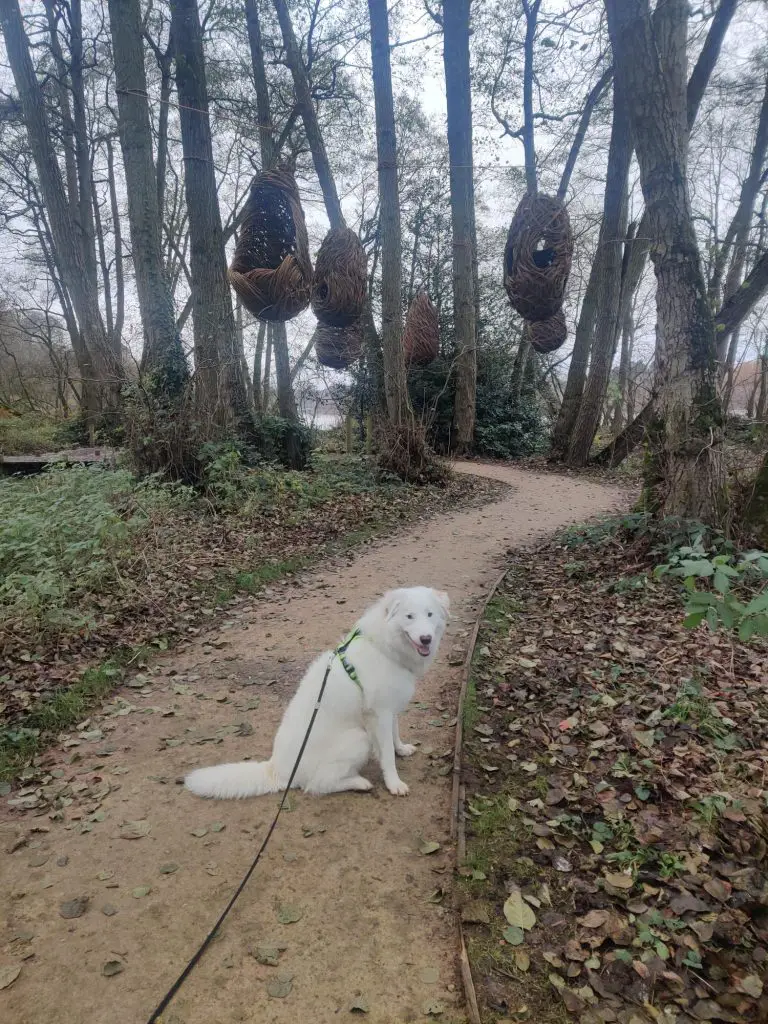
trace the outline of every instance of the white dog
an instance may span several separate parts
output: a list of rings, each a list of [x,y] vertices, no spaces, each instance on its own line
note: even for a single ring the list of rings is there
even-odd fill
[[[186,787],[199,796],[218,798],[240,798],[282,791],[287,786],[330,662],[330,670],[319,710],[293,785],[315,795],[349,790],[369,791],[373,784],[359,773],[373,751],[382,768],[385,785],[392,795],[407,796],[409,787],[399,778],[394,755],[409,757],[416,749],[400,739],[397,717],[413,698],[416,681],[425,674],[435,657],[448,619],[449,601],[448,595],[423,586],[390,591],[362,616],[352,634],[334,652],[326,651],[310,666],[284,714],[274,740],[272,755],[267,762],[226,764],[192,771],[185,780]]]

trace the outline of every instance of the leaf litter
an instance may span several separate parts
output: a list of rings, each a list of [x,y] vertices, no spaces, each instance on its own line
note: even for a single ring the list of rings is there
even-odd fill
[[[681,595],[672,583],[653,578],[654,559],[646,551],[603,533],[603,540],[573,547],[557,540],[515,556],[515,564],[486,611],[473,664],[474,704],[464,741],[463,772],[467,795],[467,863],[459,870],[468,905],[488,904],[491,924],[471,912],[463,919],[481,1008],[507,1019],[561,1022],[563,1009],[582,1024],[692,1024],[697,1021],[760,1021],[768,1019],[768,744],[768,645],[758,638],[745,645],[723,632],[684,629]]]

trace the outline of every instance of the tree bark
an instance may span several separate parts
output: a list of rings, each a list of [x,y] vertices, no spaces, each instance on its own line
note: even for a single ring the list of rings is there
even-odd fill
[[[147,94],[140,6],[139,0],[109,0],[109,8],[118,109],[118,123],[127,190],[129,224],[137,291],[144,336],[144,344],[140,366],[141,372],[149,375],[153,386],[159,394],[178,395],[187,381],[187,369],[175,320],[174,302],[164,270],[161,248],[161,230],[156,173],[153,162],[151,125]]]
[[[755,204],[762,182],[763,169],[768,151],[768,79],[767,75],[760,113],[747,175],[742,185],[738,206],[723,243],[718,252],[715,261],[715,296],[719,294],[719,282],[729,256],[731,261],[723,288],[723,296],[726,301],[737,291],[741,284],[747,257],[747,248]],[[724,332],[718,332],[718,357],[725,370],[732,369],[736,346],[728,344],[728,335]]]
[[[256,97],[260,150],[263,169],[273,168],[276,162],[276,154],[274,148],[274,127],[271,120],[271,111],[261,31],[258,0],[246,0],[245,7],[247,29]]]
[[[550,457],[551,461],[558,461],[564,457],[568,449],[571,436],[577,420],[586,382],[592,338],[598,311],[598,298],[604,253],[599,246],[590,269],[590,273],[580,308],[569,369],[562,401],[553,432]]]
[[[324,198],[327,212],[332,227],[342,227],[346,226],[334,180],[312,98],[309,82],[293,27],[286,0],[273,0],[280,26],[286,53],[286,61],[292,75],[298,104],[302,117],[316,172]]]
[[[718,336],[734,331],[750,313],[754,306],[768,291],[768,252],[764,252],[757,261],[739,289],[725,302],[715,318],[715,328]]]
[[[102,417],[114,420],[118,414],[122,367],[115,357],[102,320],[92,274],[87,273],[78,233],[65,192],[55,150],[47,121],[45,101],[32,64],[18,0],[0,0],[0,24],[5,40],[8,59],[19,95],[19,100],[51,230],[55,260],[60,269],[62,282],[70,296],[78,323],[78,335],[88,358],[79,363],[82,377],[82,403],[85,420],[90,430],[94,431]]]
[[[620,432],[626,420],[631,418],[628,407],[629,381],[634,343],[634,319],[629,309],[621,325],[621,348],[618,381],[618,395],[615,407],[611,429],[614,437]]]
[[[470,0],[457,0],[443,6],[444,55],[447,108],[453,252],[454,329],[457,353],[452,443],[456,451],[465,452],[472,448],[474,436],[476,411],[477,333],[475,291],[474,224],[474,195],[471,92],[469,41],[470,19]]]
[[[604,403],[620,327],[620,305],[624,242],[627,228],[628,180],[633,148],[627,96],[624,77],[619,74],[614,79],[613,119],[608,158],[608,164],[603,214],[598,243],[601,250],[600,271],[596,300],[597,310],[596,326],[591,351],[589,374],[569,446],[568,461],[572,466],[586,465],[599,423]]]
[[[553,435],[552,459],[557,460],[563,457],[572,430],[575,423],[584,388],[596,313],[595,307],[596,295],[601,269],[599,263],[600,249],[596,256],[597,265],[592,267],[577,326],[572,357],[563,401]],[[687,126],[689,131],[693,128],[703,96],[720,52],[725,35],[735,12],[738,0],[722,0],[711,24],[701,52],[687,85],[686,93]],[[631,245],[630,261],[622,286],[619,315],[619,321],[623,322],[643,274],[651,244],[651,224],[647,209],[643,214]]]
[[[262,399],[262,409],[265,414],[269,412],[271,385],[271,367],[272,359],[273,331],[274,323],[267,324],[267,344],[264,369]]]
[[[197,401],[200,414],[210,423],[225,425],[233,417],[239,430],[246,434],[252,426],[242,374],[242,357],[238,349],[231,297],[226,274],[226,259],[216,185],[208,109],[208,97],[201,28],[196,0],[171,0],[172,29],[175,52],[176,80],[184,166],[184,182],[189,224]]]
[[[591,461],[592,465],[609,467],[614,468],[621,464],[637,446],[646,438],[655,414],[655,396],[652,397],[639,414],[632,419],[627,426],[613,441],[598,452]]]
[[[521,0],[526,21],[526,30],[524,44],[523,105],[523,143],[525,158],[526,191],[532,195],[537,192],[537,180],[533,109],[534,68],[533,64],[535,39],[538,15],[542,0]],[[468,24],[467,26],[467,52],[468,50]],[[454,4],[447,4],[448,9]],[[467,24],[469,15],[467,11]]]
[[[371,51],[376,123],[382,264],[382,343],[384,366],[384,382],[388,414],[391,423],[397,427],[404,427],[410,419],[411,411],[407,387],[405,360],[402,344],[402,251],[395,123],[390,60],[388,11],[384,0],[368,0],[371,31]],[[471,262],[468,275],[471,283]]]
[[[621,77],[631,104],[631,114],[642,187],[651,229],[653,263],[657,281],[657,312],[659,331],[659,348],[657,360],[659,434],[660,448],[654,461],[654,499],[661,513],[697,519],[710,523],[720,522],[725,509],[726,481],[722,447],[722,410],[717,391],[717,370],[714,322],[708,302],[692,218],[686,175],[685,64],[684,49],[688,10],[687,0],[665,0],[664,16],[669,26],[670,53],[663,67],[651,22],[649,0],[605,0],[617,79]]]
[[[84,57],[81,0],[71,0],[69,7],[70,15],[70,73],[75,134],[75,151],[78,182],[78,205],[85,271],[89,279],[89,285],[93,290],[97,290],[97,265],[95,243],[95,230],[91,195],[92,185],[92,160],[86,113],[85,85],[83,70]]]
[[[591,120],[592,113],[602,98],[613,77],[613,67],[609,66],[602,74],[586,98],[577,129],[573,139],[557,191],[557,196],[561,201],[565,201],[573,172]]]
[[[267,326],[266,322],[262,321],[259,325],[255,350],[252,376],[253,386],[253,400],[255,410],[258,414],[264,412],[262,384],[262,366],[264,350],[264,345]]]
[[[246,0],[246,20],[252,63],[252,69],[256,94],[262,169],[272,169],[277,163],[279,155],[274,137],[258,7],[258,0]],[[285,323],[274,323],[271,334],[276,374],[278,409],[280,416],[295,422],[299,421],[292,385]],[[304,70],[293,32],[287,7],[284,12],[290,32],[292,48],[286,43],[286,48],[297,61],[301,74]],[[310,96],[311,117],[315,115]],[[307,95],[310,89],[306,84]],[[295,83],[297,95],[299,90]]]

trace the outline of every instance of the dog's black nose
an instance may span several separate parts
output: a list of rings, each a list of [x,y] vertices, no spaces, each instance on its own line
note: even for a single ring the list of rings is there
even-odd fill
[[[423,635],[419,638],[422,646],[430,646],[432,639],[432,635]]]

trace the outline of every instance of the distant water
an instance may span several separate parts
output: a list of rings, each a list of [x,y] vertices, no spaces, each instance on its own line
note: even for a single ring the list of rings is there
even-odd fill
[[[325,430],[332,429],[341,425],[343,421],[342,417],[334,413],[318,413],[314,418],[314,427],[319,430]],[[312,422],[311,417],[306,417],[307,422]]]

